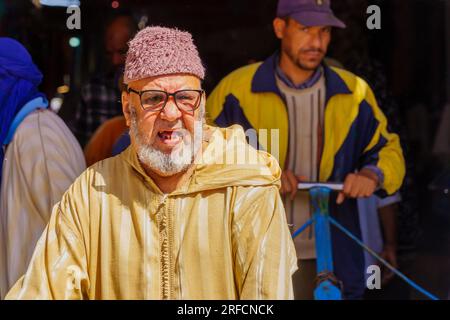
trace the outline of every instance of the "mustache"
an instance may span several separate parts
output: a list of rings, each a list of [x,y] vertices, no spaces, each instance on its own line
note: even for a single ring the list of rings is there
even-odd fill
[[[175,124],[171,125],[167,124],[164,127],[164,125],[159,128],[154,128],[155,132],[168,131],[176,131],[181,134],[184,135],[189,134],[189,131],[181,124]],[[137,113],[133,106],[130,109],[130,113],[131,123],[136,131],[140,122],[137,118]]]
[[[323,54],[325,53],[322,49],[318,48],[309,48],[307,49],[303,49],[299,51],[302,53],[319,53]]]
[[[154,131],[158,134],[165,131],[169,131],[178,136],[182,137],[182,138],[191,136],[191,134],[189,130],[185,128],[181,127],[183,128],[157,128],[159,129]]]

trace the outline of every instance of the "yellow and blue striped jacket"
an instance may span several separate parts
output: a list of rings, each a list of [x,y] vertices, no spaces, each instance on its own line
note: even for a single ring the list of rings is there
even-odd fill
[[[380,169],[383,174],[383,188],[388,194],[392,194],[398,190],[402,183],[405,172],[404,160],[398,136],[388,131],[386,118],[378,106],[372,91],[364,80],[347,71],[324,65],[326,84],[326,95],[324,148],[320,166],[320,181],[343,181],[347,174],[368,165],[373,165]],[[206,106],[208,115],[212,121],[223,128],[238,123],[246,130],[252,128],[258,132],[262,129],[279,129],[279,160],[281,167],[285,164],[288,145],[288,115],[284,100],[276,84],[274,70],[275,54],[263,63],[256,63],[236,70],[222,80],[208,98]],[[261,146],[270,152],[272,144],[270,133],[265,140],[260,139]]]

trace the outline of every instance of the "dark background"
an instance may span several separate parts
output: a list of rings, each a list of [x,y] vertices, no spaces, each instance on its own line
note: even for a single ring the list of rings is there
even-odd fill
[[[449,299],[450,277],[450,201],[448,181],[432,192],[430,185],[449,168],[450,156],[433,154],[432,148],[445,103],[449,101],[450,78],[449,74],[450,4],[445,0],[334,0],[333,5],[335,12],[349,27],[344,30],[335,30],[328,56],[340,62],[345,68],[362,76],[374,87],[380,86],[377,97],[392,126],[401,136],[408,164],[408,176],[403,190],[404,203],[399,218],[400,263],[402,271],[441,298]],[[223,1],[201,0],[166,0],[162,1],[122,0],[118,9],[113,9],[109,0],[81,0],[81,30],[70,31],[66,27],[67,14],[65,8],[45,7],[37,8],[28,0],[0,0],[0,36],[14,37],[26,46],[45,76],[41,88],[50,99],[56,95],[57,87],[66,84],[70,85],[69,97],[76,96],[81,85],[93,75],[105,67],[103,41],[103,30],[109,18],[120,13],[131,13],[137,22],[145,15],[148,19],[147,25],[175,26],[192,33],[207,70],[204,86],[209,93],[222,77],[240,66],[264,59],[277,49],[278,43],[272,31],[272,22],[276,9],[277,0],[229,0]],[[377,297],[399,299],[424,298],[397,279]],[[366,8],[372,4],[380,5],[382,21],[382,30],[368,30]],[[73,113],[73,105],[66,102],[59,113],[67,121]],[[69,47],[69,38],[74,36],[81,38],[81,46],[76,48]],[[389,102],[384,107],[383,98]]]

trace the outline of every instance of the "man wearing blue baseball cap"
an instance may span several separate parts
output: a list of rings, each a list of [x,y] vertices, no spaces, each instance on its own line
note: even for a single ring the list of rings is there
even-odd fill
[[[276,18],[273,22],[274,31],[281,43],[280,50],[261,63],[256,63],[236,70],[222,80],[209,97],[206,108],[212,120],[219,126],[242,125],[244,129],[269,130],[267,137],[277,131],[280,137],[276,142],[258,135],[258,145],[272,153],[278,153],[278,159],[283,170],[281,192],[284,196],[287,218],[292,230],[296,230],[310,218],[312,211],[307,193],[296,192],[298,181],[344,182],[344,190],[330,199],[330,214],[359,237],[361,233],[358,217],[356,198],[371,196],[374,192],[381,196],[392,194],[398,190],[402,183],[405,171],[404,160],[398,136],[388,131],[386,118],[378,106],[372,91],[365,81],[348,71],[328,66],[324,61],[331,38],[332,28],[345,28],[345,24],[336,17],[331,9],[329,0],[279,0]],[[361,248],[339,231],[331,229],[335,275],[343,284],[343,297],[349,299],[361,299],[365,289],[363,252]],[[312,299],[316,275],[316,255],[313,228],[309,228],[295,239],[299,268],[293,279],[296,299]]]

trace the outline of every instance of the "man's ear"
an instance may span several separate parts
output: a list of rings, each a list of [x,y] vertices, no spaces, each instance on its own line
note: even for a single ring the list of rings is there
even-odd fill
[[[284,31],[286,27],[286,20],[278,17],[276,17],[273,21],[273,26],[275,34],[278,39],[282,39],[284,35]]]
[[[131,107],[129,99],[130,99],[130,97],[129,93],[124,90],[123,90],[121,95],[122,107],[123,112],[126,122],[126,124],[129,128],[131,121],[131,112],[130,107]]]

